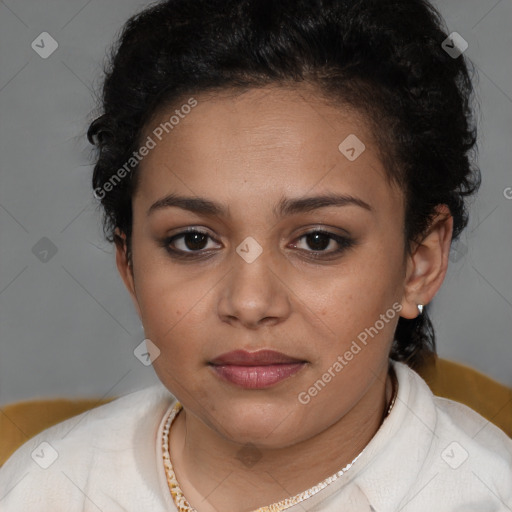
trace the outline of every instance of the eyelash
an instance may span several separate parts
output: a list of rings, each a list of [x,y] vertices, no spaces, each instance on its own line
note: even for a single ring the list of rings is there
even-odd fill
[[[298,237],[298,241],[310,235],[315,234],[325,235],[339,244],[339,248],[333,251],[305,251],[309,257],[316,259],[325,259],[326,256],[331,256],[339,254],[352,247],[356,243],[353,239],[335,234],[331,232],[320,229],[316,229],[305,233]],[[173,249],[170,246],[173,242],[184,237],[188,234],[197,234],[204,235],[210,239],[214,240],[207,232],[192,228],[167,238],[162,241],[162,245],[173,258],[180,259],[196,259],[209,252],[204,250],[194,251],[185,251]]]

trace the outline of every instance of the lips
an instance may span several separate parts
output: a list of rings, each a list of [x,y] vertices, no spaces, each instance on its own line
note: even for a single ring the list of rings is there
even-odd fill
[[[270,387],[294,375],[306,365],[306,361],[298,359],[276,351],[270,350],[262,350],[255,352],[249,352],[241,350],[237,350],[223,354],[212,360],[209,364],[215,374],[223,380],[246,389],[262,389]]]
[[[291,363],[300,363],[304,361],[273,350],[262,350],[255,352],[250,352],[242,350],[237,350],[220,355],[211,361],[210,364],[217,365],[257,366]]]

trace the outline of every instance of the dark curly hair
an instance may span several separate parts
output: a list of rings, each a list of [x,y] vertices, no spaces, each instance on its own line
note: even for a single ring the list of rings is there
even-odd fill
[[[404,236],[406,252],[427,229],[439,204],[447,204],[454,221],[453,239],[457,238],[468,222],[466,198],[479,189],[481,172],[472,163],[476,147],[476,131],[472,107],[473,87],[469,70],[475,70],[463,55],[453,59],[441,46],[448,36],[441,15],[425,0],[168,0],[153,4],[127,21],[105,65],[100,116],[91,123],[86,136],[98,148],[92,181],[95,192],[102,191],[101,204],[104,210],[104,234],[110,242],[116,241],[115,227],[126,234],[129,260],[131,261],[132,195],[136,187],[137,167],[113,188],[104,186],[140,146],[142,133],[154,114],[188,96],[209,91],[234,91],[273,85],[301,86],[301,82],[313,85],[318,94],[336,104],[349,105],[364,113],[373,130],[389,180],[401,186],[406,198]],[[415,319],[399,319],[390,356],[416,368],[435,353],[435,333],[426,309]]]

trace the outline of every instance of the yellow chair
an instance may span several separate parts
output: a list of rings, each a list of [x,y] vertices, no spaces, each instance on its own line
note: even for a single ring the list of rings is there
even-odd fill
[[[434,395],[450,399],[464,404],[476,411],[490,422],[496,425],[512,438],[512,389],[507,387],[476,370],[465,365],[436,357],[429,363],[417,371],[428,384]]]
[[[430,387],[434,394],[466,404],[512,437],[512,390],[477,371],[464,365],[439,358],[434,358],[418,371]],[[0,408],[0,465],[2,465],[13,452],[26,441],[48,427],[93,408],[112,401],[116,397],[105,399],[83,399],[71,400],[65,399],[33,400],[14,403]]]
[[[32,400],[13,403],[0,408],[0,467],[15,450],[32,437],[53,425],[93,408],[112,401],[114,397],[107,399],[77,399],[73,400],[63,399]]]

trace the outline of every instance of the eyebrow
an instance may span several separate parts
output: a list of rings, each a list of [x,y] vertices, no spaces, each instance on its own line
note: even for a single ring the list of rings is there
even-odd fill
[[[273,209],[274,216],[279,217],[301,213],[305,213],[327,207],[357,206],[372,212],[374,211],[370,205],[361,199],[348,195],[330,193],[317,196],[293,198],[282,198],[279,202]],[[229,217],[229,211],[227,207],[221,204],[205,198],[189,196],[180,196],[176,194],[170,194],[154,202],[147,212],[148,216],[156,211],[171,207],[177,207],[200,215],[226,217]]]

